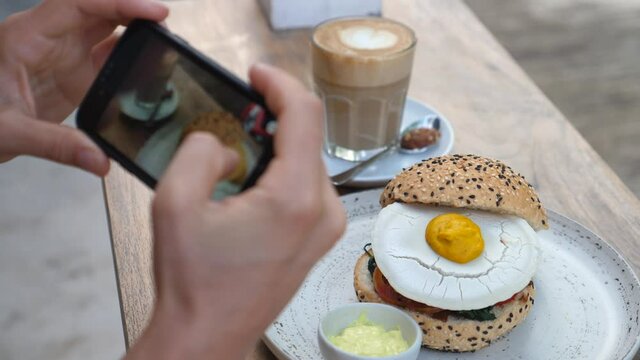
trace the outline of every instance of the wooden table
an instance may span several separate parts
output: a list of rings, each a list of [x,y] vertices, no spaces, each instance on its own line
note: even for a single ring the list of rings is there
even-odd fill
[[[409,95],[432,105],[450,119],[457,133],[454,152],[480,154],[501,159],[525,175],[539,191],[541,200],[547,207],[579,221],[613,244],[640,274],[640,202],[538,88],[472,13],[461,0],[385,0],[384,16],[405,22],[415,30],[419,40]],[[172,7],[168,25],[173,31],[241,77],[246,79],[247,68],[256,61],[270,63],[286,69],[310,86],[309,30],[298,30],[274,33],[270,29],[255,0],[186,0],[167,3]],[[143,331],[153,303],[153,283],[151,267],[150,190],[119,167],[115,166],[104,182],[121,305],[126,345],[130,346]],[[250,357],[256,359],[274,358],[262,343]]]

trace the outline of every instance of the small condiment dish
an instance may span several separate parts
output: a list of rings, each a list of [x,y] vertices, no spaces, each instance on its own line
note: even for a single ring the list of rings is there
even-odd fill
[[[395,307],[389,305],[373,303],[353,303],[338,307],[330,311],[321,319],[318,331],[318,339],[321,352],[326,360],[360,360],[373,359],[396,360],[416,360],[419,354],[422,342],[422,333],[420,327],[409,315]],[[404,352],[394,355],[378,357],[363,356],[350,353],[339,348],[329,341],[329,337],[338,334],[360,317],[361,313],[365,313],[368,320],[389,330],[399,328],[404,339],[409,347]]]

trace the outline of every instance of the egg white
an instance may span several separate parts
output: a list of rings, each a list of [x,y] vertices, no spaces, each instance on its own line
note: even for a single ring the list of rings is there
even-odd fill
[[[407,298],[432,306],[449,310],[471,310],[484,308],[508,299],[521,290],[531,281],[537,266],[539,252],[536,233],[526,221],[518,217],[466,209],[427,206],[420,204],[393,203],[382,209],[377,218],[373,231],[372,247],[377,265],[395,290]],[[477,258],[465,264],[461,264],[445,259],[434,252],[425,240],[426,225],[435,217],[445,213],[457,213],[467,216],[480,227],[484,243],[483,253]]]

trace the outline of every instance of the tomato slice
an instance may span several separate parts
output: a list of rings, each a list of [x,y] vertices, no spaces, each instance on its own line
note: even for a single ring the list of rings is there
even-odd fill
[[[446,321],[446,317],[450,312],[446,310],[424,304],[408,298],[400,294],[390,285],[388,281],[379,269],[376,267],[373,274],[374,288],[377,293],[384,302],[394,305],[430,315],[436,318],[441,318],[442,321]],[[520,291],[508,299],[497,303],[492,306],[502,306],[515,300]]]
[[[383,301],[387,303],[430,315],[440,312],[445,311],[445,310],[427,305],[405,297],[393,289],[377,266],[373,274],[374,286],[375,290]]]
[[[520,294],[523,292],[521,291],[515,294],[510,298],[501,302],[496,303],[494,306],[501,306],[513,301],[517,299],[519,294]],[[521,302],[525,303],[528,301],[529,297],[528,293],[523,295],[519,297],[519,298]]]
[[[510,298],[501,302],[496,303],[494,306],[501,306],[506,304],[514,300],[519,293],[516,293]]]

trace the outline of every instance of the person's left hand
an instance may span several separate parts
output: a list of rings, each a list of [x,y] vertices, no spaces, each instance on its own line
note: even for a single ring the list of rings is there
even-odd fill
[[[46,0],[34,8],[11,16],[0,25],[0,162],[5,162],[21,154],[32,155],[79,167],[99,175],[105,175],[109,168],[109,160],[92,141],[78,130],[60,124],[78,105],[118,38],[113,32],[118,25],[125,25],[134,18],[162,21],[168,14],[168,9],[158,1],[148,0]]]

